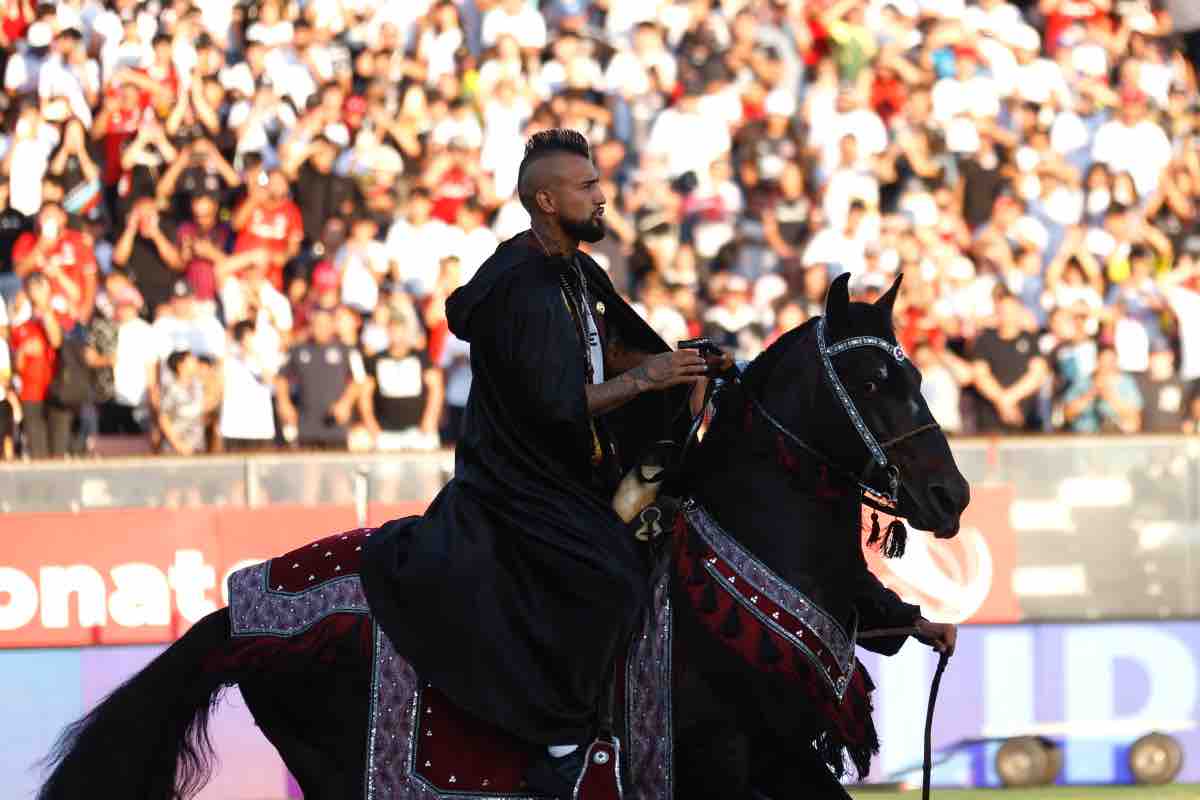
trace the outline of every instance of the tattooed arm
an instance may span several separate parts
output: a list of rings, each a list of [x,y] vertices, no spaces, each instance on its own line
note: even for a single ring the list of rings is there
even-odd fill
[[[595,416],[603,414],[622,406],[643,392],[663,390],[680,384],[693,383],[705,376],[706,361],[695,350],[681,350],[649,356],[642,354],[640,363],[604,383],[585,386],[589,414]]]

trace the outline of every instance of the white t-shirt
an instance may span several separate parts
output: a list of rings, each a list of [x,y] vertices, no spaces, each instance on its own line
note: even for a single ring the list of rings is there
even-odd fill
[[[272,410],[272,389],[270,376],[263,368],[235,350],[224,362],[224,383],[219,428],[222,437],[241,439],[272,439],[276,433]]]
[[[462,284],[468,282],[484,262],[493,255],[499,243],[498,237],[489,229],[481,226],[468,233],[457,227],[450,229],[453,242],[451,253],[459,258],[461,279]]]
[[[4,87],[9,93],[16,94],[32,93],[38,90],[39,76],[44,60],[29,51],[25,51],[10,58],[5,69],[4,78]]]
[[[1145,372],[1149,366],[1150,338],[1145,326],[1135,319],[1124,317],[1116,322],[1114,333],[1114,344],[1119,368],[1124,372],[1136,373]]]
[[[1059,65],[1048,59],[1040,58],[1023,65],[1019,65],[1016,74],[1016,93],[1024,99],[1043,105],[1053,97],[1057,99],[1060,107],[1069,107],[1072,101],[1071,93]]]
[[[84,93],[84,87],[79,76],[66,65],[57,55],[48,59],[43,65],[38,75],[37,88],[39,99],[43,102],[58,98],[64,98],[69,105],[72,113],[79,118],[85,128],[90,128],[92,121],[92,114]]]
[[[610,61],[604,76],[604,81],[608,91],[618,93],[627,98],[637,97],[648,93],[652,87],[650,71],[653,67],[666,86],[674,85],[677,72],[677,64],[665,50],[641,58],[631,51],[623,50],[617,52]]]
[[[42,206],[42,182],[48,168],[50,156],[57,145],[57,139],[51,143],[48,139],[40,137],[36,139],[13,140],[12,144],[13,154],[9,179],[10,189],[10,206],[28,217],[36,215]]]
[[[1171,287],[1165,291],[1167,301],[1178,320],[1181,348],[1181,354],[1179,370],[1179,378],[1185,382],[1200,379],[1200,293],[1184,287]]]
[[[516,197],[511,197],[498,211],[492,225],[492,229],[499,241],[504,241],[529,228],[531,224],[531,219],[529,214]]]
[[[731,141],[727,127],[696,113],[683,113],[674,109],[667,109],[661,113],[652,126],[646,149],[651,154],[665,157],[670,177],[677,177],[692,170],[698,177],[707,174],[712,163],[730,151]]]
[[[213,316],[200,316],[192,320],[185,320],[170,316],[164,316],[157,319],[152,327],[160,358],[164,360],[174,352],[185,350],[197,356],[206,356],[217,359],[224,358],[226,337],[224,328]]]
[[[399,264],[399,272],[406,286],[418,296],[425,296],[431,292],[439,276],[441,259],[450,253],[454,242],[451,230],[443,221],[431,219],[419,226],[414,226],[407,219],[401,218],[394,222],[388,232],[385,244],[389,258]]]
[[[380,281],[388,272],[388,250],[382,242],[371,240],[362,249],[356,246],[352,248],[349,243],[342,246],[335,255],[334,264],[342,273],[341,297],[343,303],[362,313],[370,313],[378,303]]]
[[[858,157],[864,162],[861,166],[866,166],[866,160],[882,153],[888,147],[888,134],[883,122],[876,113],[867,109],[861,109],[842,114],[835,114],[831,120],[830,127],[827,134],[823,139],[822,167],[827,173],[838,166],[840,159],[840,141],[845,135],[852,134],[856,137]]]
[[[1101,126],[1097,132],[1092,149],[1093,159],[1107,164],[1114,172],[1126,171],[1130,172],[1140,196],[1147,197],[1157,188],[1161,174],[1172,158],[1170,141],[1161,127],[1146,119],[1133,126],[1128,126],[1119,120],[1112,120]]]
[[[527,5],[514,15],[510,14],[503,8],[495,8],[485,14],[483,18],[481,35],[482,43],[487,47],[493,46],[501,36],[511,35],[523,49],[545,47],[547,39],[545,20],[539,12]]]
[[[114,398],[119,404],[137,408],[146,401],[148,369],[159,359],[159,347],[153,327],[143,319],[136,318],[119,325],[113,370],[114,388]]]
[[[470,344],[449,333],[445,340],[439,365],[445,372],[445,400],[448,405],[458,408],[465,408],[469,395],[472,378],[470,363]]]

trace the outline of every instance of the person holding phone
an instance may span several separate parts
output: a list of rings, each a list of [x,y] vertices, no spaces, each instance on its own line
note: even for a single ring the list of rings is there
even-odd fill
[[[113,264],[128,271],[142,294],[152,316],[159,307],[170,300],[173,287],[185,265],[176,243],[176,228],[172,220],[160,216],[153,197],[142,197],[136,201],[127,217],[125,227],[114,248]]]
[[[36,230],[24,233],[14,242],[12,255],[15,275],[24,277],[34,272],[43,272],[51,282],[52,293],[60,309],[85,322],[92,316],[97,288],[98,272],[93,251],[80,232],[67,227],[67,214],[58,203],[46,203],[38,214]]]

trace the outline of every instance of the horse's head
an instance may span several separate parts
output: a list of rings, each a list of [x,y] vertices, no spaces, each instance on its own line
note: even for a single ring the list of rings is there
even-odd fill
[[[758,393],[764,410],[791,435],[820,453],[844,476],[853,477],[877,494],[894,498],[898,515],[944,539],[957,534],[961,516],[969,501],[969,486],[958,469],[945,436],[933,418],[920,391],[921,375],[897,342],[893,326],[893,307],[900,285],[900,277],[874,305],[849,301],[847,273],[831,282],[824,316],[805,324],[773,358]]]

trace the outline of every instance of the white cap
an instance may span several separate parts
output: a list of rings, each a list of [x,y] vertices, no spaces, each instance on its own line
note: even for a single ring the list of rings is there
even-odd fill
[[[28,28],[26,34],[26,39],[30,47],[37,48],[41,48],[49,46],[53,37],[53,32],[48,23],[38,21],[31,24]]]
[[[792,117],[796,112],[796,101],[793,94],[783,89],[776,89],[767,94],[764,104],[764,110],[769,115]]]

